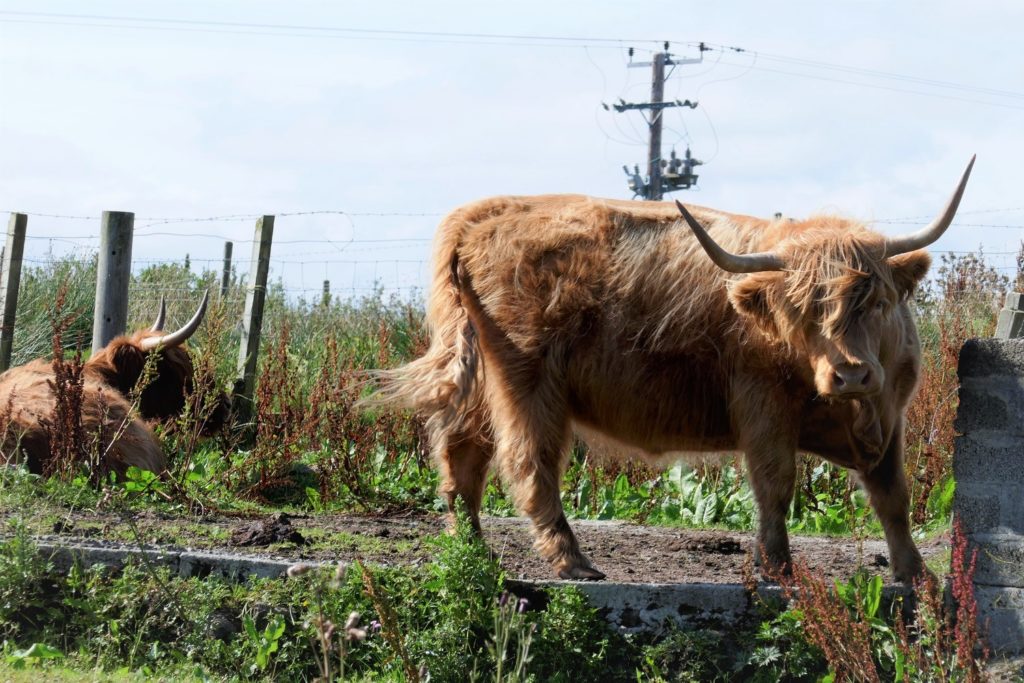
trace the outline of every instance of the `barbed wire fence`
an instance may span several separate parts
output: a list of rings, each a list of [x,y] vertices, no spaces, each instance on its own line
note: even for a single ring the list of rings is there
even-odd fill
[[[341,211],[280,213],[269,262],[267,318],[265,325],[271,338],[285,318],[293,328],[292,333],[304,338],[337,331],[340,323],[366,324],[351,313],[359,308],[421,308],[429,237],[356,239],[352,218]],[[250,272],[253,241],[251,227],[258,215],[237,215],[200,218],[136,218],[132,243],[131,277],[128,292],[127,331],[150,327],[163,299],[167,308],[167,327],[179,326],[193,314],[205,291],[211,290],[218,315],[222,317],[234,342],[239,335]],[[65,290],[65,313],[72,316],[63,336],[64,348],[89,347],[95,304],[100,217],[51,214],[26,214],[31,219],[25,236],[10,365],[19,365],[31,359],[48,356],[52,348],[51,313],[59,286]],[[337,226],[318,225],[314,219],[328,216],[344,218],[350,228],[340,240],[317,235]],[[361,216],[436,222],[435,214],[378,213]],[[226,264],[223,252],[227,242],[233,245],[230,263]],[[202,224],[202,231],[193,231],[186,224]],[[432,223],[419,234],[432,232]]]
[[[389,308],[393,314],[404,306],[420,306],[428,276],[429,237],[368,237],[364,221],[386,222],[387,234],[431,234],[441,214],[422,212],[351,212],[319,210],[276,213],[276,236],[269,261],[267,334],[272,337],[282,321],[288,319],[293,334],[310,337],[338,331],[339,325],[366,326],[366,319],[353,313],[361,307]],[[250,269],[251,229],[259,214],[234,214],[204,217],[135,217],[131,279],[128,294],[128,331],[150,326],[163,299],[167,305],[169,327],[190,318],[207,288],[214,294],[220,314],[232,329],[241,324]],[[49,318],[58,285],[66,289],[65,310],[75,315],[63,339],[65,348],[88,347],[95,303],[96,265],[99,242],[99,216],[29,213],[12,346],[11,366],[50,354],[53,329]],[[1003,215],[994,218],[965,215],[952,225],[954,230],[973,231],[988,227],[1007,237],[991,250],[978,243],[988,266],[1012,281],[1021,272],[1020,249],[1015,247],[1024,237],[1023,207],[966,212]],[[234,245],[225,289],[220,288],[225,266],[223,250],[226,241]],[[914,224],[918,216],[875,220],[882,224]],[[976,251],[938,252],[962,257]],[[357,237],[355,220],[360,220],[362,234]],[[322,315],[326,307],[333,315]]]

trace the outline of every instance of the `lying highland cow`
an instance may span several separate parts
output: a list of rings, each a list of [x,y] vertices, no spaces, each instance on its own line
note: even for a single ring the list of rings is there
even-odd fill
[[[803,221],[765,220],[693,206],[597,199],[574,195],[493,198],[466,205],[443,219],[435,242],[434,277],[427,315],[432,344],[423,357],[395,370],[381,372],[377,401],[412,409],[425,417],[449,506],[462,497],[476,527],[485,480],[492,459],[513,490],[519,509],[531,518],[537,547],[562,578],[603,579],[582,552],[563,512],[559,489],[572,433],[660,463],[690,452],[743,452],[759,511],[760,560],[778,571],[790,564],[785,518],[793,496],[798,450],[816,454],[857,473],[884,528],[896,578],[908,582],[925,568],[910,534],[908,489],[903,468],[904,414],[918,380],[921,350],[907,300],[931,264],[924,248],[938,239],[952,222],[973,165],[973,158],[949,202],[934,222],[913,235],[888,238],[853,220],[824,216]]]
[[[165,420],[181,413],[193,388],[193,362],[183,344],[198,328],[205,314],[208,301],[207,293],[193,318],[180,329],[168,334],[163,332],[165,311],[163,306],[152,328],[116,338],[92,355],[83,365],[81,408],[83,433],[90,452],[98,455],[102,469],[122,475],[131,465],[160,474],[167,468],[164,453],[148,422]],[[55,373],[53,360],[39,359],[0,374],[0,408],[7,417],[0,454],[0,463],[26,462],[30,471],[40,473],[51,456],[51,436],[54,429],[65,428],[56,424]],[[227,409],[226,398],[218,397],[205,426],[210,431],[223,421]],[[148,358],[159,352],[148,373],[148,382],[139,392],[137,410],[133,412],[129,397],[146,371]]]

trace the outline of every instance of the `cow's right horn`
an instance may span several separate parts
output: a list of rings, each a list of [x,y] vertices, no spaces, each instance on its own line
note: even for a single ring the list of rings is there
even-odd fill
[[[180,329],[169,334],[158,337],[153,337],[142,340],[140,344],[143,351],[149,351],[158,347],[169,348],[175,347],[183,343],[195,333],[202,321],[207,308],[209,296],[209,290],[207,290],[198,309],[192,318]]]
[[[785,270],[786,266],[785,261],[779,256],[771,252],[761,252],[743,255],[734,254],[725,250],[716,243],[699,223],[677,199],[676,204],[682,215],[700,243],[713,262],[725,271],[736,273],[749,273]]]
[[[924,248],[937,241],[948,228],[953,221],[977,156],[973,155],[957,186],[942,213],[926,227],[915,233],[886,239],[886,257],[890,257]]]
[[[160,301],[160,304],[157,316],[150,330],[154,332],[163,330],[166,318],[166,303],[165,298],[162,294]]]

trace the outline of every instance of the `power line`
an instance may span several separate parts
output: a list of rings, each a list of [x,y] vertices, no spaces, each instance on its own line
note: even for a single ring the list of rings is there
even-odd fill
[[[175,31],[311,37],[317,35],[336,38],[448,43],[461,44],[522,45],[536,47],[562,47],[588,44],[592,47],[619,49],[629,43],[657,43],[661,41],[649,39],[509,34],[477,32],[423,31],[412,30],[359,28],[353,27],[177,19],[172,18],[63,13],[0,11],[0,15],[12,18],[0,18],[0,22],[153,30],[171,30]],[[302,31],[307,33],[295,34],[288,31]]]
[[[284,31],[304,31],[303,36],[318,35],[343,38],[367,37],[378,40],[414,39],[431,42],[502,41],[491,44],[536,46],[545,41],[551,42],[551,48],[577,45],[620,49],[631,44],[658,44],[663,41],[647,38],[627,38],[623,37],[514,34],[479,32],[431,31],[272,23],[242,22],[97,14],[0,11],[0,21],[12,23],[29,23],[128,28],[133,29],[204,30],[240,33],[259,31],[273,31],[269,35],[285,35]],[[749,53],[763,59],[780,63],[858,75],[871,78],[891,80],[1007,98],[1024,99],[1024,93],[1019,92],[808,59],[718,44],[689,41],[669,41],[677,44],[695,47],[701,45],[724,52]],[[788,75],[821,78],[810,75],[761,66],[756,68]],[[894,90],[916,94],[930,94],[919,91]],[[867,84],[838,80],[842,82],[863,85]],[[111,24],[99,24],[94,22],[115,22]],[[997,106],[1010,106],[988,103]]]
[[[338,245],[380,243],[419,243],[430,242],[433,238],[381,238],[383,239],[351,240],[309,239],[289,240],[275,240],[274,244],[329,244]],[[159,236],[172,237],[195,238],[204,238],[215,239],[240,243],[250,243],[254,240],[243,240],[224,235],[205,233],[148,232],[144,233],[134,233],[134,238]],[[99,239],[98,235],[43,236],[39,235],[26,235],[26,239],[45,240],[95,240]]]
[[[950,227],[998,228],[999,229],[1020,229],[1024,230],[1024,224],[1001,224],[979,223],[971,223],[953,222]],[[916,225],[919,221],[909,220],[875,220],[874,223],[890,224],[897,225]]]
[[[947,94],[902,88],[859,81],[841,79],[820,75],[790,71],[762,66],[754,66],[756,70],[764,72],[774,73],[802,78],[857,86],[892,92],[896,92],[964,102],[980,105],[998,107],[1024,111],[1024,105],[987,101]],[[724,63],[736,66],[747,66],[738,62],[724,61]]]
[[[371,212],[349,211],[333,209],[319,209],[315,210],[289,211],[273,213],[277,216],[337,215],[363,217],[439,217],[445,214],[434,212]],[[156,221],[169,223],[176,222],[205,222],[254,220],[266,214],[258,213],[249,213],[245,214],[229,214],[201,217],[157,217],[137,216],[135,220],[144,221]],[[42,213],[8,210],[2,210],[3,213],[22,213],[29,216],[79,220],[100,220],[100,215],[75,215]]]
[[[921,84],[936,87],[969,91],[996,96],[1024,99],[1024,93],[1015,91],[997,89],[954,82],[900,74],[896,73],[837,64],[760,52],[756,52],[757,55],[764,59],[829,70]]]

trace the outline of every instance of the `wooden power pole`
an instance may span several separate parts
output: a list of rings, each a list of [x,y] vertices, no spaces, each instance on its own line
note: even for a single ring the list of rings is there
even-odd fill
[[[651,200],[660,201],[663,197],[661,182],[661,157],[663,118],[662,113],[664,89],[664,69],[666,60],[669,56],[667,52],[662,52],[654,55],[652,65],[651,114],[649,125],[648,171],[649,184],[646,198]]]
[[[664,51],[655,54],[651,62],[630,62],[630,68],[652,66],[651,98],[649,102],[639,103],[629,103],[622,100],[617,104],[604,105],[606,109],[613,108],[620,113],[629,110],[638,110],[650,112],[648,118],[649,138],[646,182],[641,176],[637,165],[631,173],[627,166],[623,167],[629,180],[628,184],[635,196],[650,200],[661,200],[665,192],[688,188],[696,183],[697,176],[692,173],[693,167],[702,163],[690,157],[688,149],[685,160],[676,159],[674,149],[671,162],[665,165],[662,152],[663,111],[668,108],[681,107],[696,108],[697,103],[686,100],[664,101],[664,85],[666,77],[666,66],[700,63],[702,59],[678,59],[669,54],[667,42]],[[668,165],[668,174],[662,171]],[[701,52],[705,49],[702,43]]]

